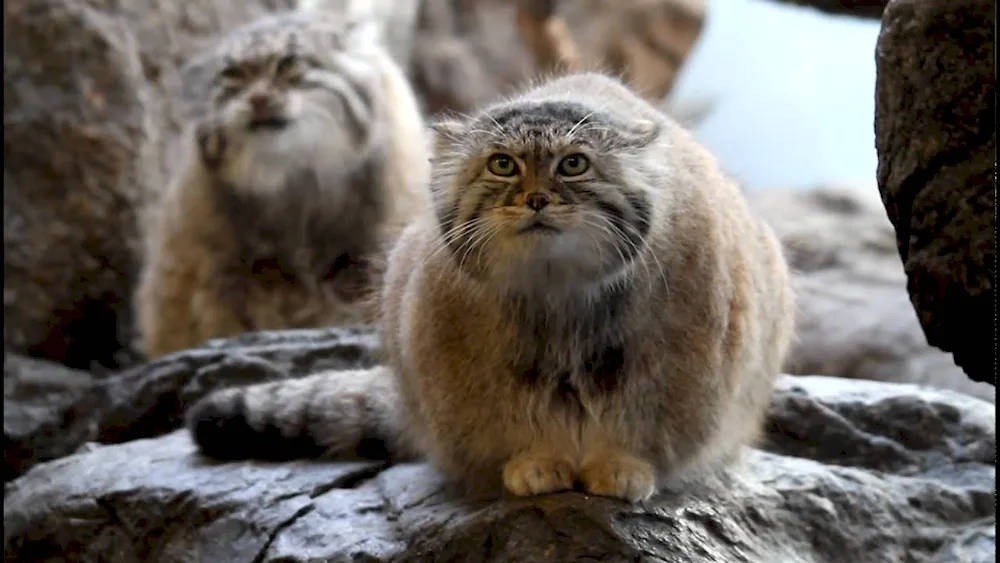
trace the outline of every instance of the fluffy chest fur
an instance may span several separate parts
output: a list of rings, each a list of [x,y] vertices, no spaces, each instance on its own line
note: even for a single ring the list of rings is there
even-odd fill
[[[410,354],[432,345],[445,363],[438,367],[435,359],[426,368],[444,377],[442,369],[446,369],[457,388],[467,388],[472,395],[504,396],[505,409],[525,401],[570,415],[581,415],[592,407],[617,401],[629,383],[629,372],[642,363],[632,343],[636,318],[631,317],[634,295],[626,288],[615,288],[594,296],[545,304],[535,299],[508,295],[489,298],[465,284],[451,284],[432,274],[419,283],[426,292],[412,315],[421,319],[435,317],[433,325],[425,327],[427,334],[415,335],[420,343]]]
[[[270,191],[234,187],[221,183],[215,187],[216,205],[232,226],[233,265],[239,274],[266,284],[283,283],[310,286],[326,280],[333,280],[345,272],[356,269],[377,243],[376,227],[382,218],[384,206],[374,186],[375,165],[367,163],[346,175],[321,177],[314,169],[305,168],[286,174],[282,189]],[[350,209],[352,213],[343,213],[343,209]]]
[[[616,287],[602,291],[597,297],[576,300],[555,305],[532,303],[523,298],[514,298],[503,304],[516,343],[510,351],[507,364],[518,384],[542,390],[553,395],[551,399],[568,407],[577,407],[582,396],[598,397],[616,392],[625,382],[628,357],[625,317],[628,313],[630,294],[626,288]]]

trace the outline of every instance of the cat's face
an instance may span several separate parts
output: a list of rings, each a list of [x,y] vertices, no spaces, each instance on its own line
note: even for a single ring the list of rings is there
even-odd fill
[[[228,163],[238,170],[245,168],[248,176],[259,175],[288,166],[308,166],[317,159],[349,160],[365,146],[378,113],[380,73],[367,52],[356,44],[352,29],[325,22],[315,22],[293,17],[275,18],[235,32],[221,42],[202,63],[206,75],[196,95],[201,97],[204,113],[199,120],[198,133],[205,159]]]
[[[644,178],[639,161],[659,131],[653,122],[620,123],[595,108],[564,101],[533,102],[518,101],[496,107],[466,122],[446,122],[435,125],[437,139],[432,186],[442,236],[459,266],[474,277],[501,283],[512,289],[537,289],[545,285],[556,291],[603,282],[625,271],[643,252],[654,213],[651,194],[653,179]]]

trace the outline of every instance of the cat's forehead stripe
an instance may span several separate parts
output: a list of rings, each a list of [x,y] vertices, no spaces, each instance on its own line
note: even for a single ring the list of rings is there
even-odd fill
[[[307,23],[280,20],[244,30],[232,36],[222,46],[224,57],[234,62],[252,61],[286,53],[304,53],[320,49],[325,45],[329,48],[339,48],[339,37],[336,31]]]
[[[239,41],[229,45],[226,51],[226,58],[233,62],[249,62],[267,58],[277,54],[287,52],[289,47],[294,41],[294,34],[284,33],[277,33],[270,30],[266,32],[259,32],[243,38]]]
[[[505,128],[509,127],[515,130],[523,128],[540,129],[547,129],[571,127],[583,121],[592,122],[602,119],[586,106],[578,103],[557,101],[548,101],[535,103],[521,103],[501,108],[487,114],[486,122]]]

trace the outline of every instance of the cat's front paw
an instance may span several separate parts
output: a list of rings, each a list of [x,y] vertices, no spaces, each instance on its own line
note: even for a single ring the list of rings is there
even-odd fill
[[[581,480],[586,491],[594,495],[618,498],[634,503],[649,498],[655,492],[655,471],[652,464],[624,452],[592,456],[581,468]]]
[[[525,454],[511,459],[505,466],[503,470],[503,479],[505,487],[512,493],[519,496],[526,496],[537,495],[573,489],[574,470],[571,464],[565,461],[539,455]]]

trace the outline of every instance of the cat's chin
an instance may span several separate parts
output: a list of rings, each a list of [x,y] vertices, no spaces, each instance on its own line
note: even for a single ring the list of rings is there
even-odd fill
[[[530,260],[508,265],[508,269],[496,273],[492,276],[495,282],[512,292],[548,300],[557,299],[601,286],[607,278],[600,264],[590,262],[579,258],[574,259],[564,256],[557,258],[535,258]]]
[[[520,224],[516,230],[516,234],[520,236],[535,236],[556,235],[564,231],[553,220],[540,217],[532,217]]]

